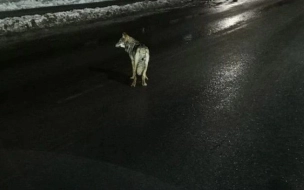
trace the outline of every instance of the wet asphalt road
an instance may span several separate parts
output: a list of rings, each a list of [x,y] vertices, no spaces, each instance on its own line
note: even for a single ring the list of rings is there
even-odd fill
[[[2,185],[6,187],[14,187],[16,183],[15,179],[24,179],[19,165],[13,165],[11,160],[25,160],[36,151],[52,155],[45,160],[61,155],[77,156],[77,159],[89,159],[99,163],[107,163],[152,177],[166,184],[187,189],[211,189],[228,190],[232,189],[289,190],[297,190],[304,189],[304,93],[304,54],[304,2],[299,0],[261,3],[255,2],[230,8],[220,7],[206,11],[199,7],[164,13],[110,26],[97,28],[94,32],[99,31],[99,40],[95,41],[94,33],[87,30],[74,34],[74,37],[92,40],[71,50],[59,53],[54,50],[29,58],[23,57],[14,59],[11,66],[5,63],[0,72],[1,87],[0,92],[0,128],[2,164],[6,172]],[[121,31],[126,31],[150,47],[151,53],[151,60],[148,72],[148,87],[131,88],[129,79],[131,68],[128,57],[122,50],[113,48],[120,35]],[[131,177],[122,183],[145,181],[139,177]],[[86,173],[85,170],[72,172]],[[125,186],[128,190],[133,187]],[[28,187],[36,187],[32,184]]]

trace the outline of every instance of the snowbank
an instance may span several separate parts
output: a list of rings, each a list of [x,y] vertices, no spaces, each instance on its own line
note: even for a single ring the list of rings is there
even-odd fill
[[[175,7],[192,2],[192,0],[158,0],[156,1],[151,1],[139,2],[122,6],[112,6],[101,8],[89,8],[78,10],[67,11],[65,12],[49,13],[42,15],[30,15],[19,17],[15,17],[0,19],[0,35],[2,35],[10,33],[23,32],[34,29],[39,29],[48,28],[85,21],[89,21],[97,19],[106,19],[124,14],[128,14],[141,11],[149,11],[162,8]]]
[[[88,3],[92,3],[106,1],[113,1],[111,0],[22,0],[18,1],[12,1],[0,2],[0,11],[8,11],[26,9],[37,8],[44,7],[59,6],[64,5],[81,4]]]

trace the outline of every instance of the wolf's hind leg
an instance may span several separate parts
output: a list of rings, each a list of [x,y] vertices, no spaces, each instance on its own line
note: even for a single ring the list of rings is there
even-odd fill
[[[146,78],[145,73],[143,73],[142,76],[142,86],[147,86],[147,84],[145,80]]]
[[[136,70],[135,63],[134,59],[131,59],[132,69],[132,77],[131,75],[130,79],[134,79],[136,76],[135,77],[136,73]]]
[[[135,87],[136,85],[137,79],[136,74],[131,85],[131,87]]]
[[[149,54],[146,54],[145,63],[144,62],[145,66],[145,67],[142,74],[142,86],[147,86],[147,84],[145,80],[147,79],[148,81],[148,78],[146,74],[148,68],[149,58]]]
[[[133,76],[132,77],[133,81],[131,85],[133,87],[137,86],[136,85],[137,78],[136,75],[136,71],[139,61],[139,57],[137,53],[135,56],[135,58],[133,66]]]

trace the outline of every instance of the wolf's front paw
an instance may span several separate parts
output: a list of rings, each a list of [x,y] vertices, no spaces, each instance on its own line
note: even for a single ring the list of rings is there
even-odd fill
[[[142,86],[147,86],[147,83],[142,83]]]

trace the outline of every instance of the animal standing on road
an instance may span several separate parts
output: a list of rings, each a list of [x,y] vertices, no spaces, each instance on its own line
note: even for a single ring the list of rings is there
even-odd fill
[[[149,51],[148,47],[131,37],[124,32],[122,35],[121,39],[117,42],[116,47],[119,47],[124,48],[127,53],[128,53],[131,60],[132,68],[132,75],[130,79],[133,79],[131,86],[135,88],[137,80],[137,75],[141,76],[142,78],[142,86],[147,86],[146,80],[148,80],[147,74],[146,74],[150,57]]]

